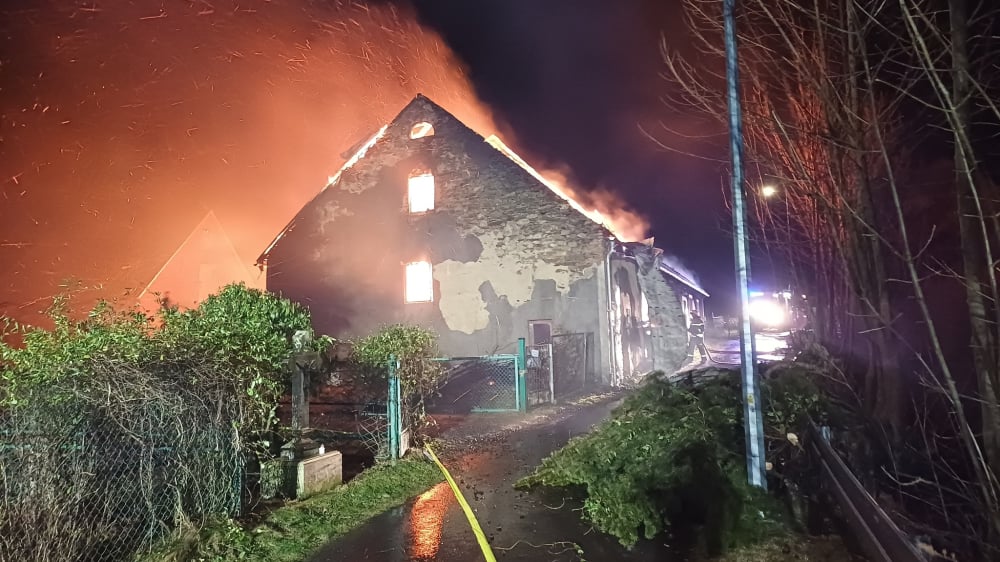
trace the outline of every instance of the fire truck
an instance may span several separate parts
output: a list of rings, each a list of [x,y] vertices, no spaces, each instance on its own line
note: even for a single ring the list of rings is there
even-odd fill
[[[750,314],[755,330],[781,332],[803,329],[807,323],[808,300],[806,295],[794,292],[789,288],[778,291],[750,291]]]

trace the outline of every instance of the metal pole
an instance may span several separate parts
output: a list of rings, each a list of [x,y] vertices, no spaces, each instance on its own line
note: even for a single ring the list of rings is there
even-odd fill
[[[549,373],[550,402],[554,404],[556,403],[554,388],[554,363],[553,344],[550,342],[547,346]]]
[[[526,365],[526,342],[525,338],[519,338],[518,343],[518,352],[515,359],[515,405],[517,410],[521,412],[527,412],[527,405]]]
[[[391,355],[388,366],[388,378],[387,415],[389,458],[396,461],[400,455],[400,414],[399,410],[400,402],[400,388],[398,378],[398,372],[400,365],[399,360]]]
[[[750,299],[749,290],[750,267],[746,233],[746,210],[744,188],[743,163],[742,115],[738,83],[738,68],[735,17],[736,0],[723,0],[727,85],[732,166],[733,215],[734,229],[735,255],[741,311],[741,324],[740,345],[747,458],[748,481],[751,485],[766,489],[763,426],[759,409],[760,401],[759,382],[756,374],[754,341],[749,310]]]

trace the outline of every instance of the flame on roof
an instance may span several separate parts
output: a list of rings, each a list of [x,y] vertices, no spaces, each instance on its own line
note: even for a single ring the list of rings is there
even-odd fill
[[[344,171],[348,170],[366,155],[367,151],[379,141],[385,134],[389,125],[385,124],[371,138],[357,150],[334,175],[329,177],[327,185],[323,187],[324,192],[328,188],[338,183]]]
[[[568,202],[571,206],[594,222],[601,225],[611,232],[611,230],[605,218],[599,211],[586,209],[570,196],[565,189],[556,182],[545,177],[534,168],[528,164],[502,141],[495,133],[486,138],[486,142],[506,156],[525,170],[541,183],[547,187],[561,198]]]
[[[385,134],[389,125],[384,125],[350,157],[334,175],[328,177],[328,183],[319,191],[322,193],[339,182],[344,172],[352,167],[366,155],[367,151],[377,143]],[[261,265],[268,255],[278,242],[292,227],[298,215],[296,215],[279,233],[273,240],[257,260],[257,266]],[[318,194],[302,208],[308,205],[320,195]]]

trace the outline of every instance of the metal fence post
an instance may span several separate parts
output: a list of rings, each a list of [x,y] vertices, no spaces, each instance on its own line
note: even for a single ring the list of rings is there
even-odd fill
[[[388,371],[387,424],[389,450],[391,459],[395,460],[399,458],[401,437],[400,418],[400,386],[398,377],[399,361],[392,355],[387,365]]]
[[[549,375],[550,402],[555,405],[556,401],[554,387],[554,360],[553,343],[547,344]]]
[[[516,398],[517,409],[521,412],[527,412],[527,406],[526,361],[526,342],[524,338],[519,338],[518,343],[518,351],[515,363],[517,391]]]

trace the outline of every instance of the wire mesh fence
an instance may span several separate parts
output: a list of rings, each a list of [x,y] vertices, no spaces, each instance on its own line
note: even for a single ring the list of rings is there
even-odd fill
[[[552,335],[552,356],[554,379],[554,393],[557,398],[583,390],[586,384],[586,380],[590,349],[587,333],[567,333]]]
[[[412,409],[409,401],[403,395],[398,374],[399,364],[395,359],[391,359],[386,371],[386,398],[382,400],[368,402],[358,413],[358,433],[362,442],[377,462],[399,458],[406,453],[409,446],[408,438],[410,430],[414,422]]]
[[[241,510],[244,487],[244,460],[234,428],[208,408],[188,408],[181,425],[167,420],[168,410],[137,406],[147,416],[124,419],[90,401],[69,399],[61,401],[41,401],[8,409],[0,421],[0,561],[110,561],[131,559],[136,553],[147,549],[185,520],[206,515],[234,515]]]
[[[430,411],[444,413],[486,412],[517,411],[520,407],[520,397],[518,389],[519,358],[515,355],[493,355],[478,357],[459,357],[438,359],[444,371],[443,383],[436,398],[428,406]]]
[[[365,447],[373,456],[375,460],[379,462],[389,459],[391,455],[389,435],[390,427],[387,404],[383,402],[370,402],[362,407],[358,413],[358,432],[361,441]]]
[[[554,374],[552,356],[552,344],[527,346],[526,355],[526,385],[527,403],[528,407],[547,403],[555,402],[554,381]]]

